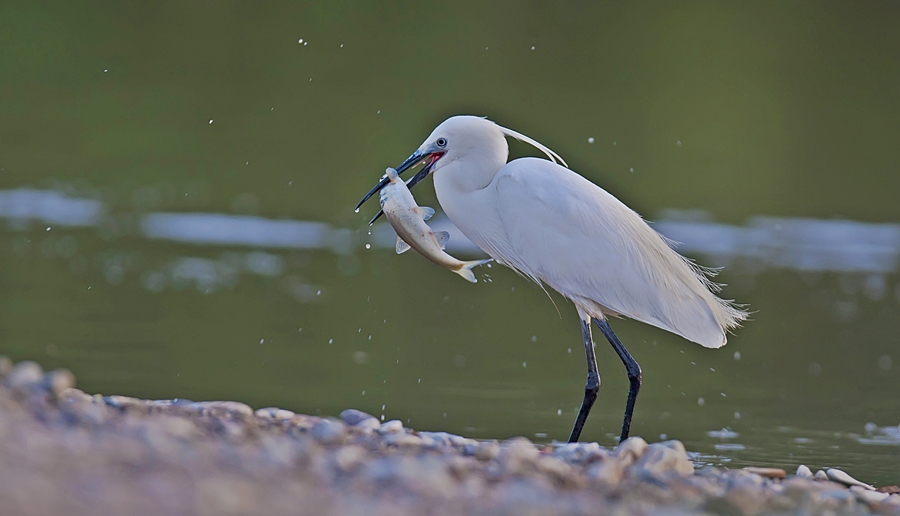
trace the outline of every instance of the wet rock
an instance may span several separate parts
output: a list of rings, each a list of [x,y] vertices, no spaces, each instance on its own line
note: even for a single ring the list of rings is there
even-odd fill
[[[876,491],[882,493],[895,494],[900,493],[900,486],[894,485],[890,485],[892,486],[882,486],[876,489]]]
[[[759,475],[763,477],[775,479],[782,479],[786,477],[786,473],[785,470],[779,468],[757,467],[744,467],[743,470],[752,473]]]
[[[205,402],[194,402],[187,405],[191,409],[197,411],[201,414],[216,417],[226,416],[239,417],[251,417],[254,413],[253,409],[246,404],[234,401],[209,401]]]
[[[380,428],[381,424],[378,419],[371,415],[355,409],[347,409],[341,412],[340,417],[347,425],[362,428],[373,430],[377,430]]]
[[[533,469],[535,462],[540,454],[528,438],[521,437],[517,437],[504,442],[498,458],[506,474],[513,475],[519,475]]]
[[[359,467],[363,463],[367,456],[367,452],[363,447],[355,445],[348,445],[350,446],[343,447],[336,451],[334,455],[334,460],[337,467],[344,472],[349,472],[354,470]]]
[[[633,463],[642,456],[648,445],[646,441],[639,437],[630,437],[616,447],[616,456],[623,466],[627,467]]]
[[[813,480],[820,481],[827,481],[830,479],[829,478],[825,471],[821,470],[818,470],[813,476]]]
[[[796,476],[807,479],[813,479],[813,474],[809,467],[801,465],[797,467]]]
[[[826,472],[828,479],[838,482],[847,486],[858,486],[873,491],[876,489],[872,486],[859,481],[852,477],[844,471],[834,468],[829,468]]]
[[[477,460],[486,461],[494,459],[500,455],[501,450],[497,441],[487,441],[479,444],[474,447],[473,455]]]
[[[46,388],[55,396],[59,396],[67,389],[75,387],[75,375],[66,369],[57,369],[44,375],[43,382]]]
[[[614,458],[608,458],[591,464],[586,471],[586,474],[589,479],[612,486],[617,485],[623,479],[624,473],[624,468],[621,462]]]
[[[257,418],[269,419],[279,421],[284,421],[289,420],[296,416],[296,414],[289,410],[282,409],[275,407],[268,407],[264,408],[258,409],[253,413]]]
[[[103,397],[104,401],[108,406],[119,409],[125,409],[142,406],[144,404],[142,400],[135,398],[117,395],[110,396]]]
[[[672,473],[683,475],[691,474],[694,470],[693,465],[689,460],[684,446],[680,441],[672,440],[648,445],[641,456],[632,467],[638,471],[656,476],[662,476]]]
[[[422,446],[423,440],[418,436],[404,432],[393,432],[385,435],[384,440],[385,444],[392,446],[403,447],[417,447]]]
[[[16,390],[26,388],[32,385],[40,383],[43,377],[43,371],[40,365],[32,361],[23,361],[16,364],[6,376],[4,383],[8,388]]]
[[[855,485],[848,488],[853,492],[854,492],[859,500],[871,504],[878,504],[887,500],[891,495],[887,493],[881,493],[873,490],[869,490],[863,487]]]
[[[571,463],[587,464],[612,455],[608,451],[603,449],[595,441],[590,443],[567,443],[558,447],[552,451],[553,455]]]
[[[404,431],[403,423],[399,420],[392,420],[387,422],[380,424],[377,432],[382,435],[398,433]]]
[[[324,444],[331,444],[336,443],[342,439],[346,432],[346,428],[344,424],[339,421],[330,419],[324,419],[312,426],[308,433],[316,440]]]

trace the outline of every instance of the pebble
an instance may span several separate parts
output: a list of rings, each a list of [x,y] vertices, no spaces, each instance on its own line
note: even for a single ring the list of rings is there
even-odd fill
[[[474,446],[473,456],[477,459],[483,461],[491,460],[497,458],[500,454],[500,447],[497,441],[486,441]]]
[[[883,493],[893,494],[897,494],[900,493],[900,486],[895,485],[892,485],[888,486],[882,486],[876,489],[876,491]]]
[[[618,444],[616,448],[616,455],[618,459],[624,466],[628,466],[642,456],[648,445],[646,441],[639,437],[631,437]]]
[[[337,420],[329,419],[322,419],[321,421],[313,425],[309,431],[309,434],[318,441],[324,444],[332,444],[336,443],[343,438],[346,432],[346,428],[344,424]]]
[[[502,446],[498,458],[506,473],[512,475],[518,475],[523,473],[532,467],[540,454],[539,452],[527,438],[521,437],[518,437],[507,440]]]
[[[853,485],[848,488],[855,493],[860,500],[869,503],[880,503],[886,501],[891,494],[878,492],[873,490],[869,490],[863,487],[857,485]]]
[[[377,432],[382,435],[399,433],[404,431],[403,423],[399,420],[392,420],[380,424]]]
[[[684,445],[679,441],[674,440],[646,445],[643,453],[633,467],[655,476],[662,476],[673,473],[681,475],[688,475],[694,472],[693,464],[689,460]]]
[[[44,384],[53,395],[58,397],[67,389],[75,387],[75,375],[66,369],[58,369],[44,375],[43,380]]]
[[[43,375],[43,371],[40,365],[32,361],[23,361],[16,364],[5,378],[5,384],[9,389],[19,390],[41,382]]]
[[[757,467],[744,467],[743,470],[752,473],[759,475],[763,477],[775,479],[782,479],[786,477],[786,473],[785,470],[779,468]]]
[[[813,474],[809,467],[801,465],[797,467],[796,476],[807,479],[813,479]]]
[[[340,417],[347,425],[374,430],[378,430],[380,428],[381,424],[378,419],[371,415],[355,409],[347,409],[341,412]]]
[[[825,471],[821,470],[818,470],[813,476],[813,480],[820,481],[827,481],[830,479],[829,478]]]
[[[872,485],[866,484],[855,479],[845,472],[835,468],[830,468],[825,471],[828,479],[841,483],[848,486],[858,486],[872,491],[876,490]]]

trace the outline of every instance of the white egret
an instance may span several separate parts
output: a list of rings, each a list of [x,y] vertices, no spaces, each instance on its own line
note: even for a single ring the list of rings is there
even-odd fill
[[[454,116],[441,123],[415,152],[396,168],[400,173],[423,161],[426,165],[408,182],[410,188],[433,172],[436,195],[445,213],[463,234],[494,259],[541,285],[545,283],[573,302],[580,317],[588,371],[583,402],[568,441],[577,441],[601,385],[591,338],[591,319],[595,322],[625,365],[630,384],[620,439],[628,438],[635,401],[641,386],[641,368],[609,327],[607,316],[625,316],[666,330],[705,347],[718,348],[726,344],[726,333],[747,318],[747,312],[716,295],[720,287],[709,279],[713,272],[692,263],[673,250],[669,242],[617,198],[570,169],[556,153],[534,140],[484,118],[472,116]],[[521,158],[509,162],[506,135],[528,143],[545,153],[549,159]],[[385,177],[363,199],[360,204],[388,183]]]

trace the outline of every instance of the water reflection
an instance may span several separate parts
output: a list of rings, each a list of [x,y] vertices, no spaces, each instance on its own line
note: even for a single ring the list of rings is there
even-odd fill
[[[882,274],[896,271],[900,262],[900,224],[794,218],[752,217],[743,227],[714,222],[704,212],[666,210],[654,225],[659,232],[676,242],[680,251],[690,255],[700,254],[716,265],[726,265],[738,258],[754,265],[749,272],[760,272],[769,267],[811,272],[869,273],[863,287],[869,298],[881,298],[887,288]],[[393,248],[396,236],[387,223],[376,224],[365,238],[355,230],[335,227],[325,222],[269,219],[257,216],[216,213],[156,212],[138,215],[135,225],[139,235],[151,240],[164,240],[210,246],[231,246],[279,249],[328,250],[345,256],[368,243],[370,247]],[[54,190],[16,189],[0,192],[0,214],[13,230],[25,230],[32,222],[65,227],[108,227],[122,224],[110,219],[109,210],[101,201],[67,196]],[[460,254],[480,254],[478,248],[463,236],[447,218],[437,215],[431,224],[434,230],[451,232],[448,251]],[[202,261],[190,261],[172,265],[174,278],[185,276],[212,285],[199,277],[212,277],[212,270],[231,270],[227,267]],[[282,270],[271,255],[256,254],[247,256],[246,271],[277,277]],[[60,255],[71,255],[74,242],[59,239],[55,244]],[[154,276],[145,281],[157,286],[158,278]]]

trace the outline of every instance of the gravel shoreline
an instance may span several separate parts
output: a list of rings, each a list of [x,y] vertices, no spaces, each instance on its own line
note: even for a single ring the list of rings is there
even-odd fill
[[[75,388],[75,377],[65,369],[45,373],[38,364],[28,361],[15,364],[0,356],[0,504],[3,515],[156,515],[351,514],[418,515],[495,514],[500,515],[665,514],[900,514],[900,494],[876,491],[838,470],[814,473],[802,466],[795,475],[768,468],[731,470],[709,467],[696,470],[678,440],[650,444],[633,437],[611,450],[590,442],[553,447],[535,444],[523,437],[501,441],[479,441],[441,432],[416,432],[395,421],[382,423],[370,415],[349,408],[338,419],[303,415],[276,408],[253,409],[239,402],[152,401],[118,396],[91,396]]]

